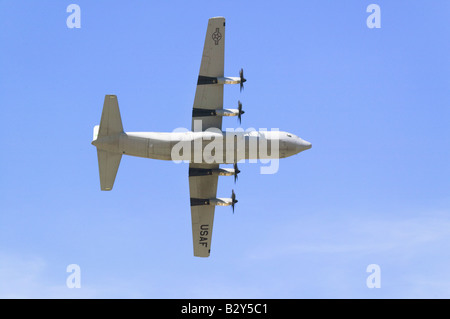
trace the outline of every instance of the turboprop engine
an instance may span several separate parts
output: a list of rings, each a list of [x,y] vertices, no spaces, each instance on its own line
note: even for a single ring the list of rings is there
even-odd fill
[[[234,207],[238,200],[236,200],[236,196],[233,189],[232,189],[232,193],[231,198],[205,198],[207,199],[199,198],[191,198],[191,206],[201,206],[205,205],[224,206],[232,206],[233,212],[234,214]]]
[[[234,176],[235,183],[236,181],[238,176],[237,176],[240,172],[240,171],[237,166],[237,164],[234,164],[234,168],[219,168],[215,169],[195,168],[193,167],[189,168],[189,176],[205,176],[209,175],[228,176]]]

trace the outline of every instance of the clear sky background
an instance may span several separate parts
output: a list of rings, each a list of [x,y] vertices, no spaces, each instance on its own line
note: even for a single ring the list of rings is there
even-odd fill
[[[0,298],[450,298],[450,116],[449,1],[240,1],[20,1],[4,0],[0,2],[0,106],[2,123],[0,169]],[[99,123],[105,94],[117,94],[125,131],[170,131],[182,127],[190,128],[192,107],[208,18],[223,15],[227,20],[225,74],[236,77],[242,66],[246,74],[245,90],[240,94],[238,86],[225,86],[224,106],[235,107],[238,98],[244,103],[243,128],[275,128],[295,134],[314,144],[310,150],[280,161],[279,171],[272,175],[260,175],[261,164],[243,163],[237,185],[232,178],[220,177],[218,196],[228,197],[233,187],[239,201],[234,215],[229,207],[217,207],[210,258],[193,258],[187,165],[123,156],[113,191],[100,192],[96,150],[91,144],[93,126]],[[73,2],[81,7],[81,29],[66,28],[67,6]],[[366,7],[373,2],[381,7],[381,29],[368,29]],[[68,289],[66,266],[77,263],[81,270],[81,288]],[[381,270],[381,288],[366,287],[369,264],[378,264]],[[224,128],[239,126],[236,118],[224,119]]]

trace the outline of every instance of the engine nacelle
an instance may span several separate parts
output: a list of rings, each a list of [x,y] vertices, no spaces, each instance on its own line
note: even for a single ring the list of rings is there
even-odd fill
[[[190,200],[191,206],[202,206],[206,205],[225,206],[232,206],[233,210],[233,214],[234,212],[234,207],[237,202],[234,190],[232,190],[232,197],[230,198],[192,198],[191,196]]]
[[[233,200],[230,198],[212,198],[214,199],[209,199],[210,205],[221,206],[231,206],[233,204]]]
[[[217,83],[220,84],[240,84],[241,82],[241,78],[239,77],[218,77],[217,79]]]
[[[235,174],[235,169],[229,168],[210,169],[196,168],[189,168],[189,176],[207,176],[211,175],[228,176],[234,176]]]
[[[211,198],[207,199],[195,198],[191,198],[191,206],[202,206],[206,205],[225,206],[229,206],[233,204],[233,202],[232,198]]]
[[[238,116],[239,114],[239,110],[237,109],[223,109],[221,110],[217,110],[215,111],[217,116]]]
[[[239,110],[237,109],[216,109],[218,110],[212,109],[204,109],[194,108],[193,111],[193,117],[197,117],[216,116],[238,116],[239,114]]]
[[[220,168],[216,171],[218,171],[218,175],[221,176],[234,176],[235,174],[235,169],[229,168]]]

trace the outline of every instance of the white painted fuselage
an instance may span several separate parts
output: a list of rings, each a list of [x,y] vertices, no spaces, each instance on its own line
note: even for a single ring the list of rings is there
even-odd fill
[[[172,132],[168,133],[156,132],[125,132],[111,136],[99,137],[94,136],[93,144],[99,149],[110,152],[133,156],[162,160],[183,161],[198,163],[209,163],[230,164],[245,159],[265,159],[284,158],[311,148],[311,144],[293,134],[281,131],[220,132]]]

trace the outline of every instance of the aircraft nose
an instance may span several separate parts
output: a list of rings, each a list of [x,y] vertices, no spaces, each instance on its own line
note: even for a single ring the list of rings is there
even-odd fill
[[[299,139],[298,143],[297,144],[297,151],[300,152],[311,148],[312,146],[313,145],[309,142],[302,139]]]

